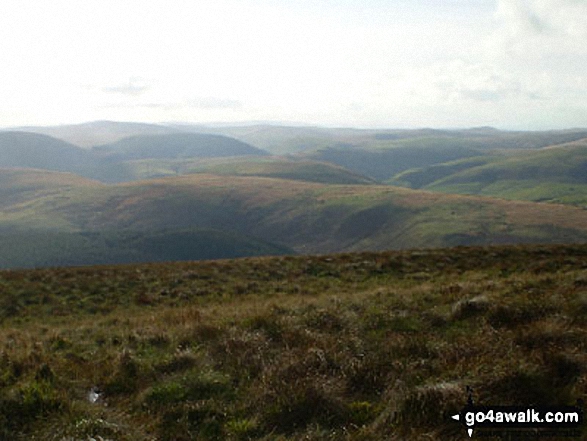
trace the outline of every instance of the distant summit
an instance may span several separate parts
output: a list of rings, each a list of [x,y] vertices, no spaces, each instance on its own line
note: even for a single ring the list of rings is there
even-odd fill
[[[269,153],[241,141],[221,135],[189,133],[176,133],[172,134],[135,136],[123,139],[111,144],[98,146],[93,149],[96,153],[119,160],[158,159],[179,159],[199,157],[204,158],[254,155],[261,156]]]
[[[93,146],[115,142],[123,138],[138,135],[151,135],[173,133],[178,133],[176,129],[162,125],[145,123],[107,121],[103,120],[84,123],[43,127],[20,127],[18,130],[37,133],[55,137],[84,148],[89,148]]]
[[[57,171],[77,171],[89,165],[92,160],[89,152],[69,143],[46,135],[16,131],[0,132],[0,167],[11,167],[34,168]]]

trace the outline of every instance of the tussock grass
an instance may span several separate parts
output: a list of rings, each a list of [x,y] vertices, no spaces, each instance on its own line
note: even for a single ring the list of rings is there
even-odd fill
[[[465,432],[448,417],[466,403],[466,386],[471,386],[476,404],[574,404],[576,399],[587,396],[586,245],[496,247],[247,259],[190,263],[113,266],[0,272],[0,303],[4,306],[0,331],[0,439],[86,440],[91,437],[118,440],[339,440],[462,439]],[[100,391],[95,404],[87,399],[91,389]]]

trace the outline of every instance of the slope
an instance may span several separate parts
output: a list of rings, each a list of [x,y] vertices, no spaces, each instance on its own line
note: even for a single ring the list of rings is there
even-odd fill
[[[280,246],[243,235],[210,229],[190,229],[151,231],[110,231],[72,232],[36,229],[31,230],[0,228],[0,268],[19,268],[73,266],[151,262],[163,262],[237,258],[241,257],[295,254],[292,250],[284,246]]]
[[[511,157],[498,157],[480,161],[473,160],[443,164],[436,167],[410,171],[395,177],[392,183],[408,182],[416,188],[423,188],[440,192],[485,195],[511,199],[564,203],[582,206],[587,206],[587,141],[583,140],[560,146],[529,152]],[[422,180],[422,176],[428,177]]]
[[[81,177],[71,173],[32,169],[15,168],[5,169],[0,168],[0,207],[6,208],[12,205],[21,203],[41,198],[52,195],[58,195],[62,192],[72,188],[82,188],[96,186],[100,186],[101,183]]]
[[[154,135],[171,133],[175,133],[179,131],[170,127],[162,125],[131,122],[99,121],[95,121],[86,123],[66,125],[38,127],[21,127],[18,130],[46,135],[60,139],[70,143],[85,148],[89,148],[96,145],[112,143],[127,137],[141,135]]]
[[[436,193],[375,185],[331,185],[255,177],[239,177],[200,174],[117,185],[65,189],[58,194],[34,198],[22,204],[0,210],[0,228],[46,229],[49,225],[58,231],[75,232],[127,231],[148,233],[166,230],[213,229],[254,238],[274,244],[280,244],[298,252],[311,253],[502,243],[555,242],[587,242],[587,211],[567,206]]]
[[[83,206],[86,199],[107,190],[107,186],[97,181],[88,180],[72,174],[31,169],[0,169],[0,212],[13,215],[19,213],[17,221],[1,224],[0,229],[0,268],[76,265],[162,261],[213,259],[263,255],[292,254],[293,250],[240,234],[220,231],[213,228],[203,229],[188,228],[169,230],[162,224],[158,230],[139,231],[99,228],[91,232],[79,227],[82,220],[97,206]],[[60,209],[69,203],[75,204],[76,208],[64,215]],[[38,208],[46,203],[54,209],[47,212]]]
[[[355,172],[377,180],[384,181],[405,170],[417,167],[421,167],[463,158],[477,157],[485,154],[469,141],[457,139],[431,138],[421,139],[417,138],[402,141],[388,142],[381,144],[376,144],[376,148],[369,148],[337,147],[319,150],[315,152],[304,154],[305,157],[315,160],[333,163]]]
[[[240,141],[225,136],[190,133],[173,133],[175,134],[151,135],[142,135],[125,138],[113,143],[94,147],[92,151],[110,160],[118,161],[144,159],[174,159],[200,157],[224,157],[229,156],[264,155],[268,153]]]
[[[465,407],[469,388],[476,406],[570,406],[587,397],[587,245],[469,248],[314,256],[243,259],[231,261],[0,271],[0,438],[7,440],[107,439],[128,441],[215,440],[389,440],[467,440],[466,427],[450,418]],[[553,425],[544,439],[564,439],[569,431]],[[536,438],[537,430],[515,431],[516,438]],[[496,438],[477,426],[473,438]],[[587,438],[587,426],[576,427],[578,441]]]
[[[573,141],[587,137],[587,130],[583,129],[553,131],[519,132],[502,131],[489,127],[482,127],[458,130],[418,129],[405,130],[391,129],[363,129],[273,125],[267,124],[228,126],[209,126],[184,124],[171,127],[183,131],[192,131],[200,133],[212,133],[230,136],[276,154],[290,154],[343,146],[364,149],[390,145],[401,146],[410,140],[416,140],[425,144],[428,139],[442,139],[455,142],[466,142],[469,147],[487,150],[494,149],[534,149]]]
[[[255,176],[334,184],[370,184],[375,182],[370,179],[362,176],[330,163],[271,156],[255,156],[251,155],[247,157],[211,158],[172,160],[143,160],[129,161],[125,163],[129,170],[129,174],[134,180],[177,175],[199,173],[206,173],[222,175],[243,176]]]
[[[23,167],[62,171],[82,170],[90,166],[93,158],[90,153],[76,146],[49,136],[24,132],[11,131],[7,132],[0,132],[0,167]]]

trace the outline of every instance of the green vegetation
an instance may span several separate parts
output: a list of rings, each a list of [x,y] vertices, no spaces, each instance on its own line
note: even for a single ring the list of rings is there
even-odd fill
[[[373,180],[351,172],[339,166],[322,162],[292,159],[280,157],[255,156],[240,157],[187,160],[152,160],[130,161],[125,164],[132,170],[135,179],[140,179],[198,173],[209,173],[218,175],[241,176],[254,176],[333,184],[373,184]]]
[[[262,176],[330,183],[354,183],[371,179],[420,188],[456,174],[457,179],[471,167],[496,162],[513,153],[528,154],[546,146],[559,146],[587,138],[587,131],[577,130],[542,132],[504,132],[489,128],[461,130],[377,130],[333,129],[313,127],[249,126],[232,127],[174,126],[105,122],[95,122],[81,125],[26,129],[40,133],[50,134],[86,146],[94,139],[94,148],[86,150],[48,136],[22,132],[0,132],[0,167],[29,167],[70,172],[104,182],[123,182],[204,171],[213,173]],[[269,157],[269,152],[318,162],[303,161],[294,165],[292,158]],[[206,158],[233,158],[222,165],[209,163]],[[459,189],[449,182],[439,184],[443,192]],[[252,165],[261,155],[268,159],[261,168]],[[564,167],[553,169],[550,174],[565,173]],[[548,154],[536,157],[538,162],[549,160]],[[326,163],[345,168],[329,169]],[[554,161],[566,161],[553,155]],[[522,166],[521,173],[531,172]],[[491,189],[485,194],[494,195],[495,191]]]
[[[467,402],[466,386],[472,387],[476,404],[571,404],[587,395],[587,272],[587,245],[494,247],[245,259],[208,262],[0,271],[0,439],[24,439],[203,440],[403,440],[407,439],[458,440],[465,438],[464,428],[449,418]]]
[[[272,244],[242,235],[214,230],[136,231],[67,232],[36,230],[8,230],[0,231],[0,268],[14,268],[109,264],[141,262],[184,261],[210,259],[223,259],[249,256],[295,254],[290,248]]]
[[[449,193],[474,194],[499,197],[507,199],[562,203],[583,206],[587,206],[587,143],[582,141],[574,143],[528,152],[519,153],[513,156],[485,157],[447,163],[405,172],[396,176],[390,183],[398,185],[405,184],[413,188],[420,188]]]
[[[68,125],[35,127],[23,127],[19,130],[41,134],[60,139],[83,148],[91,148],[92,146],[108,144],[115,142],[128,137],[142,135],[154,135],[183,132],[183,130],[161,125],[153,124],[130,122],[102,121],[94,121],[86,123]]]
[[[81,172],[91,166],[92,156],[89,152],[78,147],[60,140],[43,135],[14,131],[4,132],[0,131],[0,168],[15,167],[23,167],[59,171]]]
[[[293,154],[327,147],[339,144],[351,143],[355,145],[360,141],[371,140],[371,132],[366,130],[346,129],[331,129],[319,127],[294,127],[270,125],[255,125],[251,126],[217,127],[191,126],[193,131],[204,133],[215,133],[235,138],[277,155]],[[179,126],[186,131],[190,126]]]
[[[179,133],[137,136],[122,139],[113,144],[105,145],[88,150],[45,135],[23,132],[11,132],[0,132],[0,168],[30,168],[74,173],[80,176],[105,182],[124,182],[136,179],[133,169],[126,161],[142,159],[162,160],[169,159],[183,159],[240,156],[263,156],[265,152],[240,141],[219,135],[207,135],[188,133]]]
[[[459,159],[479,156],[483,153],[467,140],[438,138],[418,138],[398,141],[375,142],[370,149],[343,147],[323,149],[306,156],[312,159],[334,163],[357,173],[382,181],[392,178],[393,176],[406,170]]]
[[[220,127],[188,126],[174,127],[183,131],[192,130],[196,132],[221,134],[235,138],[275,154],[289,154],[319,150],[327,148],[348,148],[367,149],[385,147],[406,147],[410,145],[425,146],[431,142],[457,145],[487,151],[498,149],[534,149],[576,141],[587,137],[587,130],[573,130],[530,132],[507,132],[485,127],[460,130],[417,129],[413,130],[364,130],[345,128],[303,127],[291,127],[271,125]]]
[[[413,168],[397,174],[393,178],[386,181],[387,184],[417,189],[423,188],[435,182],[459,172],[465,170],[484,165],[500,158],[499,157],[487,156],[474,156],[474,157],[435,164],[427,167]]]
[[[18,231],[24,234],[3,239],[10,246],[0,252],[4,263],[21,252],[35,249],[35,238],[47,233],[45,244],[54,243],[60,256],[54,264],[62,264],[65,255],[54,233],[64,234],[63,246],[71,244],[71,255],[80,254],[83,263],[98,263],[138,261],[132,256],[143,255],[142,262],[157,256],[146,247],[150,236],[165,249],[173,251],[179,240],[174,234],[189,231],[213,230],[219,232],[215,240],[225,243],[219,248],[227,251],[232,240],[255,254],[289,249],[299,253],[320,253],[502,243],[579,243],[587,241],[587,211],[574,207],[425,192],[380,185],[335,185],[250,176],[239,177],[199,174],[116,185],[93,184],[84,180],[66,179],[69,175],[55,173],[58,182],[66,181],[68,185],[54,185],[49,193],[41,185],[21,192],[21,182],[34,183],[36,177],[48,180],[49,175],[21,171],[22,182],[16,172],[10,171],[12,184],[6,188],[7,201],[0,208],[0,231]],[[43,258],[35,250],[29,263],[20,259],[21,265],[32,266],[50,254],[51,246],[43,251]],[[203,247],[187,240],[193,247],[193,254],[180,253],[188,258],[200,258]],[[135,234],[140,234],[142,245],[128,240]],[[165,258],[174,259],[173,252],[164,252]],[[241,254],[229,254],[203,257],[229,257]],[[163,231],[167,245],[163,245],[159,234]],[[106,241],[116,231],[118,240]],[[82,256],[101,256],[93,261]],[[95,246],[95,253],[86,253]],[[110,252],[112,260],[105,260]]]
[[[111,160],[115,159],[119,161],[143,159],[149,158],[158,159],[181,159],[197,157],[220,157],[254,155],[267,155],[264,151],[242,142],[225,136],[190,133],[167,134],[135,136],[123,139],[111,144],[93,147],[92,151]]]

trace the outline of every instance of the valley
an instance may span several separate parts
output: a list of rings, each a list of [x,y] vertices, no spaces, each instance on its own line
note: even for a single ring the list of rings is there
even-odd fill
[[[97,122],[76,126],[31,129],[40,132],[0,131],[0,268],[192,260],[278,254],[319,254],[337,252],[522,243],[579,243],[587,241],[586,181],[585,131],[536,132],[503,132],[487,128],[457,131],[425,130],[387,131],[265,126],[216,128]],[[77,146],[67,141],[93,140],[102,144]]]

